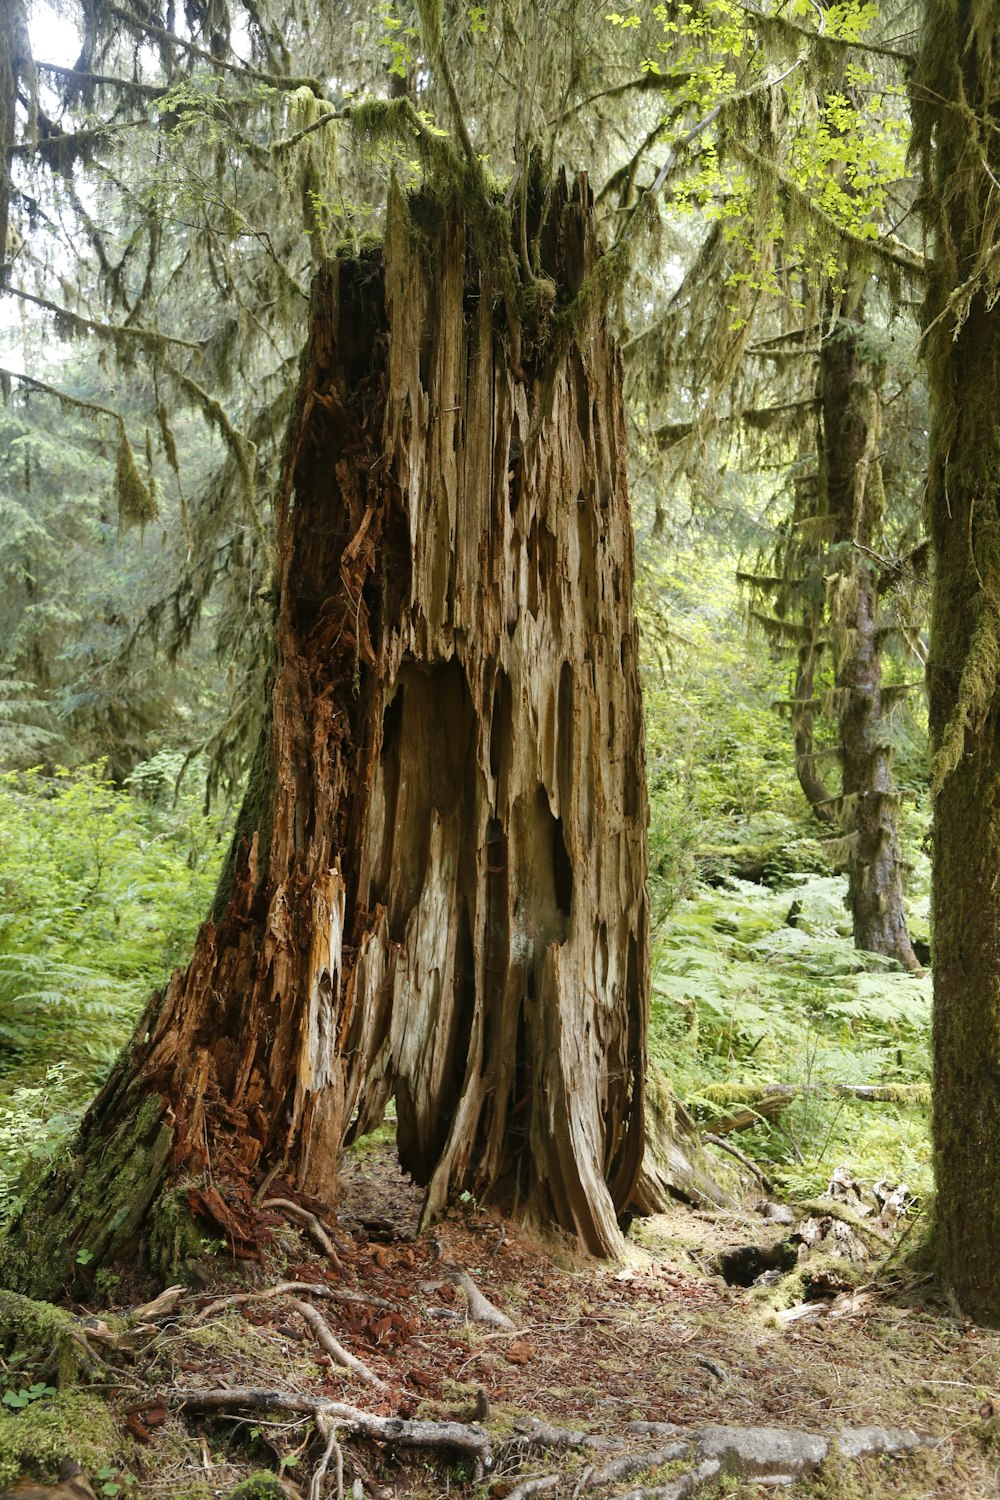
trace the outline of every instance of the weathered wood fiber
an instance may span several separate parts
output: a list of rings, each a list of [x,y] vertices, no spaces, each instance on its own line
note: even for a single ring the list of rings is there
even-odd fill
[[[342,1141],[374,1126],[395,1096],[401,1161],[426,1188],[428,1217],[462,1188],[576,1233],[593,1252],[612,1253],[643,1156],[643,1084],[648,996],[646,806],[620,358],[597,311],[565,327],[545,317],[546,353],[523,332],[519,365],[511,358],[505,308],[460,211],[424,199],[392,204],[385,248],[332,263],[316,282],[309,339],[281,484],[276,676],[230,874],[186,972],[175,976],[84,1126],[80,1159],[95,1163],[110,1133],[124,1141],[140,1098],[158,1155],[145,1206],[122,1235],[109,1227],[115,1191],[102,1179],[99,1212],[68,1178],[53,1189],[75,1242],[110,1260],[144,1242],[161,1262],[174,1252],[150,1225],[164,1183],[184,1182],[190,1208],[221,1230],[236,1253],[252,1254],[257,1233],[251,1194],[265,1173],[279,1171],[287,1191],[332,1202]],[[556,310],[568,307],[597,260],[590,189],[582,177],[569,195],[561,183],[544,240]]]

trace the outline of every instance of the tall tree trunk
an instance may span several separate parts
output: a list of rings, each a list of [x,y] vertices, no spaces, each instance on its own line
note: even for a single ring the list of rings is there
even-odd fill
[[[258,1230],[252,1194],[275,1171],[295,1192],[333,1200],[342,1141],[372,1128],[395,1096],[401,1162],[426,1188],[427,1216],[462,1188],[575,1232],[593,1252],[612,1253],[642,1159],[647,981],[646,806],[620,360],[587,282],[597,263],[590,189],[582,177],[570,198],[561,182],[542,236],[546,305],[515,356],[488,256],[460,212],[428,195],[391,201],[385,249],[334,262],[318,279],[278,508],[277,672],[229,873],[189,966],[155,1003],[85,1121],[73,1155],[37,1191],[6,1245],[7,1274],[36,1294],[74,1284],[77,1249],[90,1251],[89,1267],[141,1254],[161,1272],[185,1253],[193,1218],[217,1225],[237,1254],[253,1254]]]
[[[941,1273],[966,1315],[1000,1327],[1000,961],[1000,697],[1000,432],[996,413],[1000,390],[1000,313],[996,307],[998,212],[995,184],[1000,168],[1000,139],[994,126],[1000,107],[1000,15],[995,7],[966,0],[938,0],[927,7],[914,99],[917,133],[928,169],[925,197],[935,233],[925,318],[932,426],[927,498],[933,558],[932,627],[928,667],[934,808],[932,895],[934,991],[934,1138],[937,1181],[936,1240]]]
[[[878,619],[877,576],[870,554],[880,535],[885,503],[878,447],[881,419],[878,379],[866,342],[861,299],[851,299],[822,344],[820,356],[821,441],[820,457],[833,567],[828,577],[829,611],[842,775],[840,821],[849,834],[848,873],[854,940],[858,948],[895,958],[911,969],[920,967],[911,946],[906,925],[898,828],[899,799],[892,782],[892,754],[884,724],[880,627]]]
[[[11,170],[17,136],[17,120],[16,116],[18,89],[22,79],[28,75],[31,68],[31,57],[27,26],[27,18],[23,0],[5,0],[0,9],[0,292],[8,282],[11,259],[8,244],[9,211],[12,194]]]

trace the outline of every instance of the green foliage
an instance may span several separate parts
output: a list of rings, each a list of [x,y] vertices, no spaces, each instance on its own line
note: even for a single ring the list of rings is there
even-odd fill
[[[207,908],[221,851],[219,822],[203,812],[188,781],[174,800],[170,786],[183,758],[164,752],[135,771],[125,791],[114,788],[97,765],[47,774],[41,769],[0,774],[0,813],[5,833],[0,865],[3,912],[0,943],[7,954],[43,955],[61,966],[99,969],[115,980],[151,985],[185,957],[192,930]]]
[[[224,848],[223,827],[196,804],[192,789],[172,789],[181,757],[164,753],[138,767],[126,789],[116,789],[95,766],[48,775],[39,769],[0,775],[0,995],[0,1215],[19,1205],[21,1174],[35,1175],[47,1166],[129,1033],[147,996],[187,955],[198,924],[208,910]]]
[[[717,541],[679,547],[672,559],[664,546],[645,545],[640,560],[640,609],[647,666],[645,682],[647,772],[650,796],[650,875],[655,917],[665,914],[678,899],[692,891],[698,875],[697,854],[700,848],[781,837],[793,842],[810,831],[804,823],[807,811],[794,777],[788,736],[777,722],[770,703],[785,691],[783,666],[748,643],[735,576],[736,559],[727,546]]]
[[[675,910],[658,934],[654,956],[651,1053],[671,1074],[679,1095],[710,1118],[724,1112],[716,1085],[727,1087],[734,1102],[748,1082],[797,1084],[804,1092],[777,1119],[741,1136],[742,1142],[775,1165],[786,1184],[800,1191],[818,1191],[840,1161],[849,1161],[857,1176],[898,1175],[919,1191],[929,1186],[929,1149],[924,1122],[892,1103],[865,1104],[828,1097],[827,1086],[919,1082],[929,1079],[930,977],[909,975],[891,961],[854,949],[841,879],[819,876],[792,877],[777,891],[737,880],[718,890],[702,890]]]
[[[827,873],[809,809],[795,778],[790,730],[772,708],[788,691],[786,663],[743,625],[734,552],[722,537],[694,539],[687,533],[668,546],[640,544],[640,605],[646,661],[647,760],[650,796],[650,883],[654,920],[650,1052],[681,1098],[710,1124],[750,1085],[795,1084],[804,1092],[776,1118],[738,1136],[739,1145],[766,1160],[769,1173],[797,1192],[814,1193],[824,1188],[833,1167],[846,1162],[860,1179],[896,1175],[921,1192],[931,1180],[926,1122],[919,1112],[896,1102],[862,1103],[832,1097],[830,1084],[919,1084],[929,1080],[930,977],[911,977],[892,962],[854,949],[844,878]],[[904,788],[904,841],[911,859],[908,917],[913,935],[927,937],[929,865],[921,844],[926,834],[926,725],[921,711],[892,718]],[[712,890],[699,882],[710,849],[712,869],[725,868],[724,851],[767,850],[766,886],[733,879]]]
[[[881,79],[869,65],[863,47],[879,33],[880,8],[867,0],[845,0],[844,4],[748,7],[731,0],[687,0],[680,5],[637,6],[630,14],[612,13],[605,18],[616,28],[636,31],[646,44],[649,18],[661,32],[655,51],[642,57],[643,72],[663,78],[664,134],[675,138],[676,170],[670,183],[672,210],[722,221],[726,239],[740,245],[759,272],[735,271],[728,284],[751,280],[755,290],[778,294],[780,287],[767,245],[782,245],[791,261],[805,256],[817,281],[843,276],[847,257],[838,244],[879,240],[893,189],[905,175],[908,124],[903,83]]]

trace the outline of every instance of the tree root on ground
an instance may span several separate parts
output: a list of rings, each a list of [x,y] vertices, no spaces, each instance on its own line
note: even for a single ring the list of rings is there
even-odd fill
[[[464,1292],[467,1300],[468,1315],[470,1322],[485,1323],[507,1330],[515,1331],[516,1326],[511,1319],[486,1298],[466,1270],[448,1267],[448,1278]]]
[[[481,1478],[494,1464],[493,1443],[487,1431],[474,1425],[449,1421],[429,1421],[382,1417],[352,1406],[323,1397],[287,1390],[279,1391],[248,1387],[225,1389],[174,1389],[170,1396],[192,1410],[215,1411],[244,1408],[296,1412],[322,1419],[336,1430],[401,1447],[424,1449],[444,1449],[472,1457],[475,1478]]]
[[[386,1383],[341,1344],[333,1335],[320,1311],[309,1304],[292,1297],[291,1304],[313,1333],[322,1348],[337,1364],[358,1376],[376,1389],[383,1392],[389,1389]]]
[[[276,1283],[273,1287],[231,1294],[214,1300],[197,1312],[192,1320],[194,1325],[200,1324],[226,1309],[254,1301],[265,1300],[294,1293],[303,1293],[345,1304],[390,1311],[398,1311],[397,1304],[367,1293],[363,1294],[343,1288],[335,1288],[322,1283],[289,1281]]]
[[[497,1470],[507,1470],[504,1459],[540,1449],[552,1451],[621,1448],[629,1437],[652,1437],[670,1440],[658,1450],[623,1455],[598,1469],[588,1465],[570,1489],[570,1476],[557,1472],[528,1478],[507,1493],[505,1500],[528,1500],[533,1495],[554,1491],[564,1485],[573,1500],[592,1490],[612,1490],[611,1500],[683,1500],[709,1481],[719,1478],[748,1479],[764,1485],[787,1485],[817,1472],[829,1457],[850,1460],[872,1455],[893,1455],[938,1443],[911,1430],[874,1427],[845,1428],[833,1437],[794,1430],[757,1427],[744,1428],[713,1426],[697,1429],[666,1423],[632,1422],[623,1440],[553,1427],[534,1418],[518,1423],[523,1432],[503,1446],[495,1457]],[[613,1489],[623,1478],[683,1462],[687,1466],[663,1485],[651,1484],[623,1491]]]
[[[276,1198],[267,1200],[261,1205],[264,1209],[280,1212],[306,1231],[340,1273],[344,1270],[336,1247],[328,1232],[324,1229],[317,1216],[296,1203],[286,1199]]]

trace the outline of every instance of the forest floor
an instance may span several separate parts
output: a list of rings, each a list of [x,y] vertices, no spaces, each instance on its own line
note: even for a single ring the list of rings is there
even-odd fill
[[[219,1252],[207,1257],[204,1289],[187,1292],[169,1312],[132,1322],[103,1313],[105,1332],[78,1308],[82,1329],[106,1361],[95,1386],[0,1412],[0,1482],[10,1482],[32,1452],[79,1458],[96,1493],[204,1500],[233,1495],[336,1495],[335,1464],[317,1481],[325,1451],[343,1456],[343,1493],[383,1500],[463,1494],[519,1500],[539,1491],[574,1500],[585,1493],[676,1500],[687,1494],[756,1497],[774,1493],[776,1461],[747,1451],[714,1475],[703,1460],[729,1443],[705,1429],[781,1429],[833,1439],[844,1429],[910,1429],[932,1442],[911,1451],[849,1458],[831,1448],[821,1465],[797,1479],[790,1495],[849,1500],[864,1496],[997,1496],[1000,1455],[1000,1336],[968,1326],[937,1299],[928,1277],[888,1260],[858,1261],[860,1240],[831,1219],[849,1258],[839,1262],[817,1249],[812,1285],[827,1296],[804,1305],[802,1271],[771,1270],[757,1286],[726,1285],[718,1257],[749,1246],[775,1245],[794,1231],[753,1209],[704,1212],[682,1206],[633,1224],[627,1264],[599,1264],[561,1243],[533,1238],[466,1202],[430,1233],[414,1236],[420,1194],[398,1173],[391,1141],[378,1136],[347,1154],[335,1264],[298,1229],[276,1224],[272,1263],[249,1280]],[[241,1400],[246,1390],[346,1403],[389,1422],[387,1443],[350,1434],[351,1424]],[[491,1445],[485,1473],[443,1441],[413,1451],[391,1437],[393,1419],[462,1426]],[[322,1309],[328,1331],[365,1366],[369,1379],[350,1373],[321,1349],[295,1301]],[[457,1275],[464,1272],[514,1327],[471,1321]],[[39,1377],[40,1365],[6,1363],[7,1389]],[[282,1482],[253,1488],[246,1478],[268,1470]],[[217,1392],[221,1410],[198,1409],[205,1391]],[[80,1481],[52,1494],[88,1495]],[[590,1434],[589,1445],[568,1446],[573,1432]],[[300,1290],[274,1295],[282,1282],[298,1282]],[[672,1425],[639,1433],[636,1423]],[[10,1496],[46,1493],[14,1487]],[[882,1433],[876,1447],[900,1441]]]

